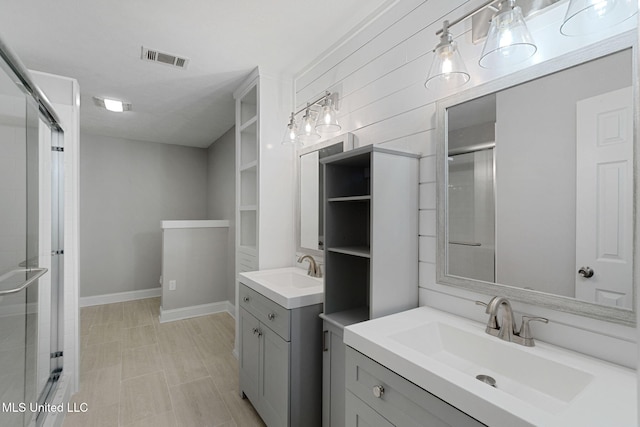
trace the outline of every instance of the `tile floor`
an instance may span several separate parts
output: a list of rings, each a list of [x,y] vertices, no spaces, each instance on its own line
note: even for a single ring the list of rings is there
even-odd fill
[[[81,389],[71,400],[78,404],[86,402],[89,409],[85,414],[75,413],[66,416],[64,427],[154,426],[195,426],[265,426],[247,399],[239,398],[238,371],[237,361],[232,354],[235,324],[233,318],[226,313],[216,314],[162,324],[158,322],[160,298],[81,308]]]

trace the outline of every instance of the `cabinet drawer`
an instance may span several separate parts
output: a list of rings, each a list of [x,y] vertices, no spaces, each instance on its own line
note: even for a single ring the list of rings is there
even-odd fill
[[[347,410],[346,415],[346,425],[356,427],[393,427],[393,425],[362,401],[350,392],[346,391],[346,406]]]
[[[347,346],[346,367],[346,386],[348,390],[396,426],[409,427],[427,426],[432,427],[476,427],[485,425],[471,417],[381,365]],[[381,387],[385,390],[380,397],[376,397],[373,392],[374,387]]]
[[[261,322],[275,332],[285,340],[290,342],[290,319],[288,310],[262,295],[252,289],[241,283],[239,291],[240,306],[252,314]]]

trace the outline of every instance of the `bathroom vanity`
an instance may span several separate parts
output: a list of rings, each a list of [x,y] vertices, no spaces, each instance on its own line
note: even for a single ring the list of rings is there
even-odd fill
[[[346,381],[347,391],[346,409],[348,426],[362,425],[363,422],[378,426],[476,426],[480,425],[499,426],[631,426],[637,426],[636,371],[540,342],[534,347],[527,347],[498,339],[485,333],[485,325],[428,307],[421,307],[404,312],[346,327],[344,331],[344,341],[347,346]],[[495,387],[477,379],[480,374],[495,378]]]
[[[239,364],[240,368],[240,391],[243,397],[247,397],[268,426],[319,426],[321,421],[322,327],[319,315],[322,311],[323,280],[306,276],[306,271],[298,268],[284,268],[244,273],[240,274],[239,302],[240,310],[239,326],[240,340]]]

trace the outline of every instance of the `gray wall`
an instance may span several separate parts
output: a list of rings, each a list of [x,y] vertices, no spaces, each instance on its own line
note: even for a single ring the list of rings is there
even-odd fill
[[[163,275],[162,310],[168,310],[226,301],[228,299],[226,286],[228,265],[227,260],[227,239],[228,231],[227,227],[214,228],[165,229],[163,245]],[[176,291],[169,291],[169,280],[176,280]]]
[[[208,148],[208,218],[214,220],[230,220],[228,236],[227,300],[235,305],[235,185],[235,126],[231,128]]]
[[[159,287],[161,269],[162,243],[161,220],[207,219],[207,173],[208,163],[207,150],[203,149],[82,134],[80,141],[80,271],[81,278],[80,296],[84,297]]]
[[[508,283],[571,297],[575,295],[576,159],[576,101],[631,86],[630,52],[626,51],[564,71],[500,92],[497,97],[496,150],[496,221],[498,225],[496,232],[496,282]],[[533,267],[545,271],[545,280],[541,281],[539,275],[529,273]]]

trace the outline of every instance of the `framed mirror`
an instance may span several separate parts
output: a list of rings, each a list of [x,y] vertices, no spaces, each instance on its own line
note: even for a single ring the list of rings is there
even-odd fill
[[[323,198],[323,169],[320,160],[328,156],[353,149],[354,141],[353,134],[347,133],[308,147],[303,147],[297,151],[298,184],[297,189],[297,220],[296,233],[297,251],[322,257],[324,248],[324,223],[322,202]]]
[[[636,219],[634,215],[638,185],[638,155],[635,148],[637,120],[637,34],[632,31],[571,54],[535,66],[439,101],[437,105],[438,155],[438,233],[437,282],[572,313],[629,325],[635,325],[635,298],[633,282],[636,260]]]

